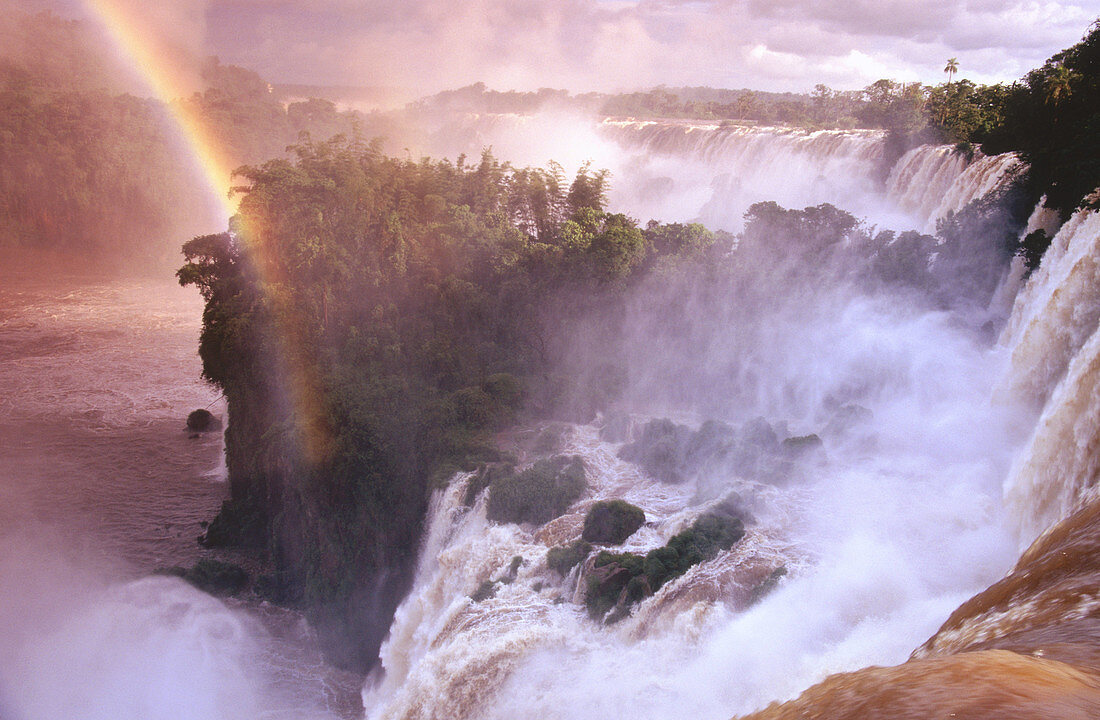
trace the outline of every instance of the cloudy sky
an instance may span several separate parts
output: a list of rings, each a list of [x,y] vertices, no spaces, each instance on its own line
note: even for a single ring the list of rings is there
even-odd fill
[[[562,87],[575,91],[631,89],[659,84],[806,91],[819,81],[838,89],[858,89],[882,77],[940,83],[947,58],[958,57],[962,76],[978,82],[1012,81],[1053,54],[1079,40],[1100,14],[1099,0],[284,0],[108,0],[131,3],[136,12],[148,14],[150,31],[164,34],[170,41],[219,56],[222,61],[256,69],[273,82],[398,87],[422,94],[482,81],[498,89]],[[83,0],[25,0],[79,11]]]

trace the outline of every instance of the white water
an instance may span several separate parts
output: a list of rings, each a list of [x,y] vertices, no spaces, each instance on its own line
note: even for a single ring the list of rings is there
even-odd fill
[[[173,578],[147,576],[158,567],[193,564],[203,550],[195,540],[227,494],[219,434],[192,439],[184,426],[187,412],[201,406],[223,415],[216,391],[201,380],[197,346],[203,301],[193,290],[180,288],[170,276],[155,280],[111,280],[69,272],[16,272],[0,264],[0,457],[0,717],[4,720],[200,720],[251,718],[332,718],[345,711],[347,679],[325,667],[301,617],[271,608],[229,605]]]
[[[935,233],[937,221],[988,193],[1020,166],[1012,154],[987,157],[978,152],[971,160],[950,145],[917,147],[896,162],[884,184],[880,178],[884,133],[872,130],[810,130],[734,125],[728,126],[682,121],[595,121],[567,114],[546,112],[533,116],[511,115],[474,116],[438,135],[432,152],[452,156],[461,151],[474,155],[489,146],[497,156],[518,165],[542,165],[554,159],[570,174],[585,163],[611,171],[610,206],[645,221],[652,218],[667,222],[699,221],[713,229],[741,230],[745,211],[754,203],[769,200],[794,209],[828,202],[884,228]]]
[[[902,211],[924,220],[923,232],[935,233],[936,223],[951,213],[957,213],[973,201],[979,199],[1002,184],[1011,173],[1017,172],[1021,165],[1017,157],[1010,153],[994,156],[985,156],[977,151],[971,160],[950,145],[938,146],[925,145],[910,150],[893,167],[887,180],[887,194]]]
[[[1021,402],[1040,414],[1039,418],[1006,483],[1006,496],[1021,526],[1023,539],[1029,540],[1095,494],[1100,470],[1100,427],[1095,420],[1100,414],[1100,292],[1100,213],[1081,210],[1058,231],[1041,264],[1019,296],[1001,342],[1012,350],[1012,369],[1001,391],[1006,402]]]
[[[585,457],[592,488],[565,516],[541,528],[492,524],[484,518],[484,499],[470,510],[460,506],[464,477],[436,496],[413,591],[396,616],[382,658],[385,671],[363,690],[369,718],[729,717],[792,696],[834,672],[903,661],[960,603],[998,578],[1016,559],[1019,517],[1002,504],[1002,487],[1035,414],[1026,407],[993,398],[1000,378],[1017,376],[1009,347],[988,345],[948,313],[922,310],[903,297],[863,297],[840,286],[830,293],[801,295],[807,305],[743,306],[732,296],[730,318],[712,316],[712,354],[682,359],[684,377],[707,377],[724,358],[760,390],[706,406],[721,417],[742,419],[756,415],[790,422],[790,435],[822,431],[830,399],[853,396],[873,414],[848,434],[825,435],[827,463],[807,468],[804,480],[778,487],[739,475],[737,468],[695,482],[735,490],[756,517],[746,538],[730,551],[695,568],[634,608],[633,616],[609,628],[587,618],[577,569],[563,580],[544,564],[548,548],[579,538],[584,512],[595,499],[622,497],[645,509],[648,523],[625,547],[640,552],[660,545],[703,510],[692,485],[663,486],[613,456],[617,446],[599,442],[595,427],[576,427],[568,449]],[[469,597],[483,581],[501,577],[516,554],[525,558],[516,580],[479,604]],[[762,314],[766,342],[739,347],[737,311]],[[789,571],[774,592],[750,607],[751,591],[780,564]],[[647,364],[676,350],[641,344],[632,375],[643,376]],[[988,180],[985,169],[974,176],[976,184]]]
[[[490,525],[481,503],[468,512],[457,506],[460,482],[436,498],[415,589],[398,613],[383,658],[387,672],[363,693],[370,717],[466,717],[727,716],[797,692],[832,671],[901,660],[965,597],[984,586],[1010,563],[1017,538],[1001,525],[1000,486],[1011,456],[1015,409],[988,403],[993,378],[1002,373],[1003,353],[985,348],[947,315],[908,310],[902,301],[867,302],[840,295],[811,326],[783,318],[755,371],[762,393],[750,407],[728,407],[728,418],[762,413],[808,432],[818,430],[820,405],[835,388],[863,385],[875,420],[853,436],[830,440],[827,465],[814,469],[803,484],[781,489],[733,474],[707,480],[739,491],[757,518],[745,542],[670,584],[614,628],[601,628],[585,617],[576,575],[562,580],[545,568],[545,550],[578,536],[586,505],[600,497],[623,497],[645,508],[649,522],[626,546],[639,551],[659,545],[701,511],[692,485],[670,487],[642,477],[587,427],[576,428],[571,449],[587,458],[593,489],[566,517],[541,529]],[[294,693],[328,677],[299,654],[300,667],[288,669],[269,633],[245,614],[168,579],[134,579],[152,566],[193,559],[197,520],[211,516],[209,508],[162,516],[139,502],[166,488],[182,497],[216,473],[217,443],[189,443],[177,426],[185,411],[214,399],[196,380],[197,305],[184,320],[129,286],[102,285],[5,303],[2,328],[18,352],[3,357],[6,446],[5,514],[33,531],[4,537],[8,552],[0,560],[0,716],[32,720],[58,718],[325,717],[322,692],[304,699]],[[771,158],[762,138],[712,128],[672,192],[633,196],[637,205],[692,219],[707,206],[732,218],[743,210],[717,210],[713,198],[737,196],[729,206],[767,198],[768,182],[867,167],[874,155],[865,139],[826,134],[781,136]],[[679,167],[674,158],[646,145],[619,167],[658,179]],[[839,187],[814,177],[790,196],[794,206],[857,194],[864,180]],[[761,178],[714,192],[715,169],[740,152],[738,163],[760,162]],[[516,554],[526,559],[515,581],[476,606],[468,596],[483,580],[499,577]],[[32,523],[43,513],[92,535],[51,545]],[[749,609],[748,598],[761,579],[781,563],[791,572],[774,593]],[[175,451],[188,446],[206,451],[182,464],[180,484],[165,482]],[[623,158],[622,150],[597,128],[592,142]],[[90,558],[116,554],[125,546],[134,554],[102,564]],[[707,147],[726,136],[730,147],[708,154]],[[794,387],[800,403],[778,402]],[[211,509],[220,497],[198,492]]]

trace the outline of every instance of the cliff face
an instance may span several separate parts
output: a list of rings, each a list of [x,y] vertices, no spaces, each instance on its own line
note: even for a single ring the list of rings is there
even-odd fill
[[[373,663],[397,605],[409,589],[421,527],[423,489],[412,482],[404,496],[368,503],[353,497],[326,475],[331,469],[311,465],[296,449],[290,416],[272,408],[273,393],[265,396],[246,390],[226,393],[230,422],[225,437],[231,496],[210,526],[203,542],[209,545],[241,545],[253,547],[267,555],[276,571],[260,580],[270,599],[304,606],[331,660],[339,666],[365,671]]]

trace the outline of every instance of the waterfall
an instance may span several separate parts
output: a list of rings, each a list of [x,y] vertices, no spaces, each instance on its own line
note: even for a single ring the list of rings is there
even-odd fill
[[[437,154],[478,153],[485,147],[514,164],[541,165],[553,157],[570,173],[586,162],[611,171],[610,206],[642,219],[654,218],[668,222],[700,221],[714,229],[741,230],[744,212],[755,202],[772,201],[793,209],[829,202],[881,227],[935,233],[937,221],[998,187],[1022,166],[1014,155],[985,156],[958,152],[953,145],[925,145],[909,151],[892,167],[884,188],[881,178],[885,134],[879,130],[806,130],[795,128],[712,124],[686,121],[594,120],[570,114],[546,112],[536,115],[472,115],[437,132],[431,150]]]
[[[996,188],[1021,167],[1021,162],[1012,152],[994,156],[986,156],[976,151],[972,159],[951,145],[923,145],[907,152],[893,167],[887,180],[887,194],[899,208],[915,217],[924,219],[923,232],[935,233],[937,222],[951,213],[957,213],[973,201],[981,198]]]
[[[1066,515],[1093,495],[1100,470],[1100,437],[1096,420],[1100,413],[1100,292],[1100,214],[1084,209],[1076,213],[1055,236],[1040,265],[1019,295],[1000,342],[1011,350],[1011,369],[1001,393],[1006,400],[1021,402],[1040,413],[1031,438],[1020,455],[1006,484],[1006,496],[1028,540]]]
[[[631,155],[630,175],[649,178],[635,186],[628,202],[662,205],[662,201],[672,200],[682,203],[693,199],[692,218],[712,227],[739,230],[745,210],[753,203],[771,199],[787,207],[803,207],[827,202],[859,213],[878,217],[888,214],[887,209],[876,201],[876,172],[882,156],[882,132],[865,130],[837,131],[809,131],[787,128],[705,125],[687,123],[616,121],[604,121],[601,134]]]
[[[764,415],[783,440],[820,432],[825,444],[821,460],[775,482],[740,466],[712,468],[682,484],[662,483],[617,456],[622,444],[601,437],[602,423],[570,426],[560,452],[584,459],[589,490],[561,516],[539,527],[488,521],[487,491],[470,498],[471,473],[460,473],[433,496],[412,590],[396,613],[378,668],[362,690],[369,720],[456,718],[549,718],[602,715],[723,716],[753,711],[778,698],[790,698],[832,673],[903,661],[961,602],[999,578],[1015,559],[1020,497],[1034,498],[1020,456],[1044,462],[1041,450],[1019,452],[1042,401],[1064,409],[1065,422],[1048,411],[1050,428],[1100,413],[1099,393],[1077,389],[1098,362],[1079,366],[1074,354],[1090,345],[1100,311],[1061,287],[1075,276],[1083,295],[1100,270],[1076,236],[1097,238],[1097,221],[1082,213],[1061,229],[1045,261],[1018,296],[1002,339],[994,348],[957,314],[892,291],[868,291],[842,282],[809,296],[780,286],[763,306],[734,286],[718,308],[698,307],[685,322],[711,338],[706,356],[679,358],[684,383],[696,382],[711,395],[705,418],[683,407],[677,421],[695,429],[708,417],[742,421]],[[926,229],[1009,180],[1021,166],[1014,156],[966,158],[949,147],[919,147],[900,159],[884,188],[874,180],[882,150],[881,134],[655,123],[590,121],[572,130],[595,167],[612,167],[615,208],[643,208],[635,215],[673,220],[709,219],[733,228],[749,203],[768,199],[797,207],[823,202]],[[608,626],[589,617],[584,604],[595,553],[563,577],[547,565],[548,552],[580,538],[586,511],[598,500],[623,499],[643,509],[646,523],[622,545],[607,550],[643,554],[666,543],[723,497],[735,497],[749,515],[746,538],[643,598],[620,622]],[[501,118],[481,125],[497,151],[529,141],[532,134],[568,131],[541,118]],[[624,361],[639,399],[648,397],[645,372],[662,352],[634,317],[637,351]],[[1024,274],[1018,262],[995,298],[1005,316]],[[715,389],[741,376],[758,390],[727,398]],[[766,328],[765,342],[746,342],[743,315]],[[525,465],[539,458],[530,443],[508,448]],[[831,421],[842,404],[854,428],[837,430]],[[1049,215],[1038,208],[1028,225],[1051,227]],[[637,422],[667,408],[632,407]],[[600,341],[578,331],[577,344]],[[538,435],[538,427],[518,430],[519,436]],[[1083,464],[1091,445],[1076,448]]]

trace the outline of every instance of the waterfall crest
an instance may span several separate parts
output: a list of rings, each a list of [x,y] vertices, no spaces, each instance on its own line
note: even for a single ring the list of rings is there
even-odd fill
[[[684,121],[593,120],[575,116],[546,113],[539,115],[478,115],[439,135],[436,152],[456,153],[455,140],[463,152],[475,153],[486,147],[515,164],[540,164],[555,156],[568,170],[590,161],[594,167],[612,170],[611,205],[636,216],[677,222],[700,221],[714,229],[741,230],[744,212],[755,202],[774,201],[791,209],[830,203],[883,227],[935,232],[937,221],[998,187],[1022,166],[1013,154],[990,156],[958,152],[953,145],[925,145],[909,151],[893,167],[883,185],[884,132],[879,130],[807,130],[792,128],[710,124]]]
[[[907,152],[893,167],[887,180],[887,195],[899,208],[924,222],[922,231],[934,234],[938,221],[965,208],[970,202],[980,199],[997,188],[1022,167],[1020,160],[1012,152],[994,156],[986,156],[976,151],[971,158],[951,145],[923,145]]]
[[[1011,368],[1001,393],[1008,400],[1024,403],[1040,414],[1035,428],[1006,483],[1006,497],[1028,541],[1045,528],[1062,519],[1094,494],[1100,465],[1100,379],[1100,292],[1100,214],[1084,209],[1075,214],[1056,234],[1040,265],[1017,298],[1010,320],[1000,341],[1012,351]]]

